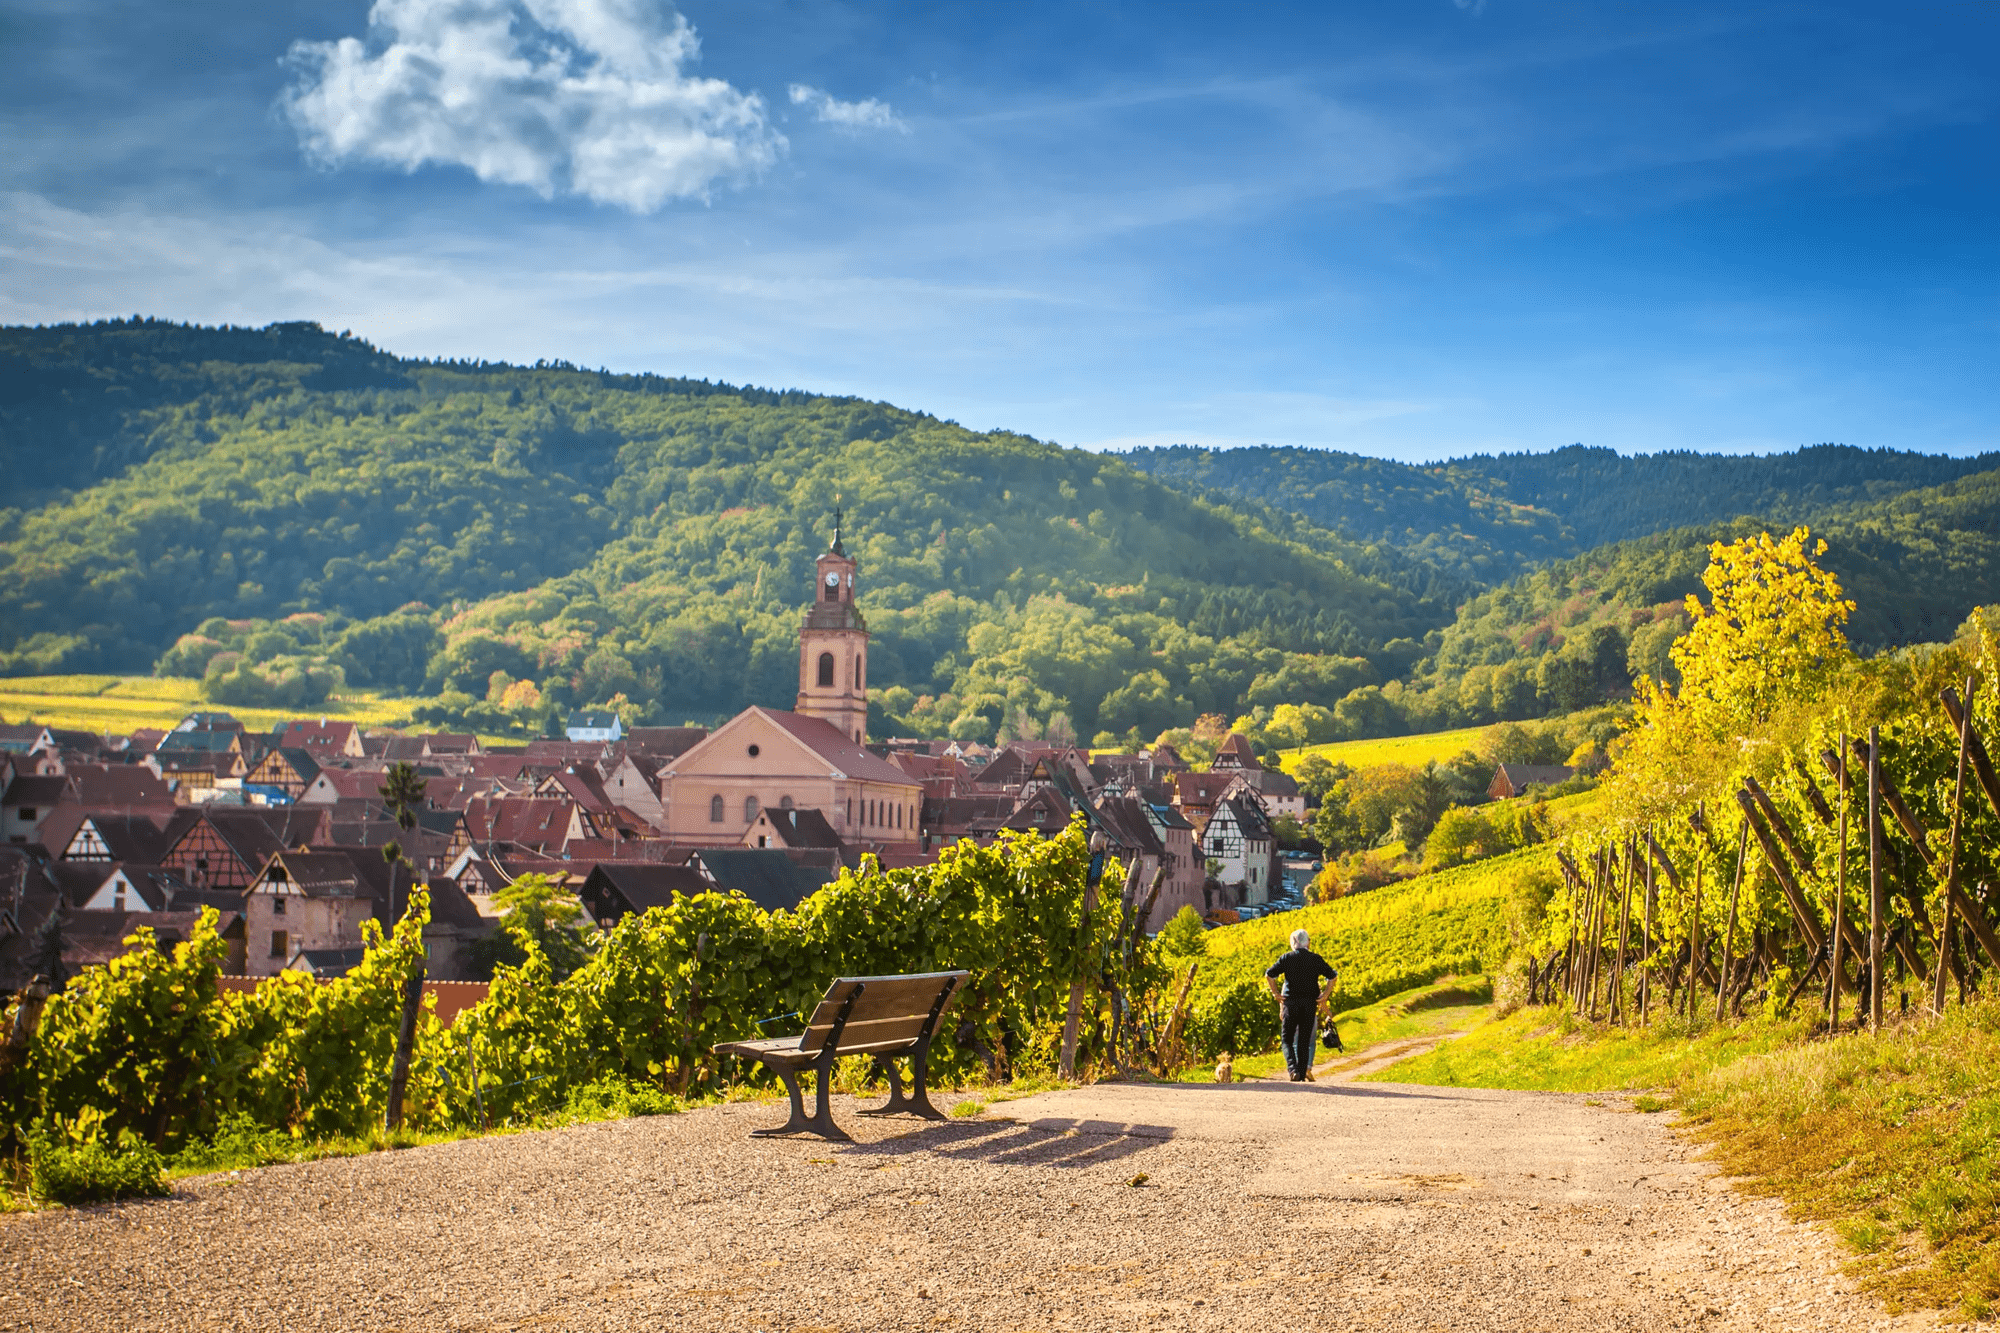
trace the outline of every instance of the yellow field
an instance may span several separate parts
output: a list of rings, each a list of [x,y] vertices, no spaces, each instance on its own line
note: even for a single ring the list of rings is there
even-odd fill
[[[369,726],[407,726],[413,700],[387,699],[363,691],[335,697],[309,709],[280,710],[221,706],[201,700],[198,682],[190,679],[77,675],[0,678],[0,718],[8,722],[34,721],[42,725],[124,735],[137,728],[170,729],[190,712],[205,709],[228,711],[253,731],[267,731],[282,721],[307,715],[349,720]]]
[[[1420,767],[1429,760],[1444,761],[1464,750],[1476,748],[1477,739],[1487,727],[1469,727],[1419,735],[1331,743],[1304,747],[1283,752],[1280,764],[1286,773],[1295,773],[1298,763],[1307,755],[1315,754],[1357,770],[1386,763]]]

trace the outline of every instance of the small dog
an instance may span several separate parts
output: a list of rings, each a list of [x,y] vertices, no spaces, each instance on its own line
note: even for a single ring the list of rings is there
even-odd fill
[[[1221,1084],[1228,1084],[1234,1082],[1233,1061],[1231,1053],[1224,1051],[1216,1067],[1215,1074],[1215,1082]]]

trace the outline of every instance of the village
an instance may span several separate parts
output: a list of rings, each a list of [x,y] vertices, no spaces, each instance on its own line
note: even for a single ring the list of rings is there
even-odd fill
[[[855,603],[858,569],[835,531],[800,626],[799,690],[793,710],[752,706],[718,727],[625,727],[615,711],[575,711],[562,738],[489,746],[472,734],[398,734],[322,717],[293,720],[258,735],[225,712],[193,712],[172,729],[112,737],[24,723],[0,728],[0,990],[18,990],[31,979],[34,936],[57,916],[69,972],[116,957],[135,926],[149,925],[162,948],[186,937],[204,908],[216,908],[230,950],[226,973],[252,979],[290,970],[336,978],[362,962],[366,920],[391,928],[417,883],[429,891],[426,974],[432,983],[486,981],[476,945],[499,930],[497,894],[524,875],[546,876],[567,888],[599,929],[683,894],[741,893],[767,910],[789,909],[846,870],[924,866],[961,839],[987,846],[1007,832],[1053,835],[1082,817],[1100,848],[1160,886],[1154,926],[1189,907],[1213,925],[1300,905],[1313,864],[1284,858],[1272,820],[1306,813],[1297,782],[1263,763],[1241,735],[1229,735],[1206,771],[1196,771],[1166,743],[1129,755],[1019,741],[999,745],[869,737],[866,625]],[[401,823],[389,796],[392,772],[421,783],[422,793]]]

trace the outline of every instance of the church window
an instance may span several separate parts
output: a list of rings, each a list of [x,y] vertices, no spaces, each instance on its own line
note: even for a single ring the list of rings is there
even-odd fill
[[[747,823],[756,820],[759,807],[757,798],[753,795],[744,797],[744,817]]]
[[[760,753],[760,748],[757,744],[752,744],[747,747],[748,756],[752,758],[758,757]]]
[[[835,658],[830,652],[822,652],[818,660],[818,686],[824,688],[831,688],[835,683]]]
[[[795,806],[793,798],[788,795],[781,797],[780,808],[787,811],[793,810]]]
[[[711,798],[709,819],[713,823],[722,823],[725,818],[725,805],[723,795],[717,794]]]

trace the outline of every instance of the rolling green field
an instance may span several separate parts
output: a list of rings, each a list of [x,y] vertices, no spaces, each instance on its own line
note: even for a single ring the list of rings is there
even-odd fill
[[[1468,749],[1473,749],[1485,727],[1466,727],[1452,730],[1389,738],[1336,742],[1283,751],[1280,764],[1287,774],[1295,773],[1298,765],[1307,755],[1318,755],[1330,762],[1343,763],[1354,770],[1393,762],[1418,768],[1432,759],[1442,761]]]
[[[351,692],[307,709],[280,710],[219,705],[202,700],[199,682],[192,679],[87,675],[0,678],[0,719],[14,723],[30,720],[48,726],[122,735],[138,728],[170,729],[190,712],[205,709],[227,711],[253,730],[269,730],[283,720],[310,715],[353,721],[368,727],[399,727],[408,724],[414,700],[383,698],[370,692]]]

